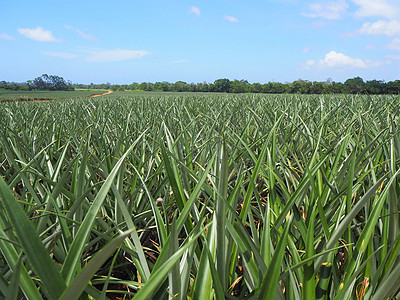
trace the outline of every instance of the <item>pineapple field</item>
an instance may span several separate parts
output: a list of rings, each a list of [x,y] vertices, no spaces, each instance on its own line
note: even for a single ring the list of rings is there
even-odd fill
[[[11,299],[381,299],[394,299],[400,296],[400,225],[399,220],[400,174],[400,96],[338,95],[306,95],[151,93],[114,93],[95,98],[85,96],[45,102],[1,102],[0,107],[0,298]]]

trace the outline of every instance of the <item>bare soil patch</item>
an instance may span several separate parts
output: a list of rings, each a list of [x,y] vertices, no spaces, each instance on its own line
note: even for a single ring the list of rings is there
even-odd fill
[[[49,102],[53,100],[54,99],[48,98],[37,98],[19,97],[20,98],[8,99],[2,99],[1,102],[35,102]]]
[[[95,94],[88,96],[91,97],[97,97],[110,94],[113,92],[111,91],[107,91],[107,92],[99,94]]]

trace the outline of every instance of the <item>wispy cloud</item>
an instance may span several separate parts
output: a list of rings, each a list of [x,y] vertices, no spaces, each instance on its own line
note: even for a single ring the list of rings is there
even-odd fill
[[[65,52],[43,52],[43,54],[50,56],[63,58],[66,59],[70,59],[78,57],[78,55],[76,54]]]
[[[394,39],[388,44],[387,48],[391,49],[392,50],[399,50],[400,52],[400,38],[396,38]]]
[[[89,34],[88,34],[81,30],[68,25],[65,25],[64,27],[69,30],[74,31],[81,37],[88,40],[98,40],[95,37]]]
[[[368,60],[364,60],[360,58],[356,58],[348,56],[342,53],[339,53],[335,51],[331,51],[326,54],[324,58],[319,60],[309,60],[304,63],[299,63],[306,69],[317,68],[321,69],[330,68],[365,68],[378,67],[383,63],[375,61],[375,62]]]
[[[230,16],[226,16],[225,15],[224,20],[226,20],[230,22],[235,23],[239,22],[239,21],[236,17]]]
[[[190,10],[190,12],[195,14],[199,16],[201,15],[201,12],[199,8],[200,7],[192,6]]]
[[[367,17],[376,16],[383,17],[391,19],[394,18],[399,17],[400,13],[400,6],[393,1],[381,0],[352,0],[355,4],[359,6],[359,8],[356,12],[355,15],[359,17]]]
[[[385,57],[391,60],[400,61],[400,55],[386,55]]]
[[[314,21],[316,22],[312,22],[312,26],[316,28],[319,28],[324,26],[328,26],[329,24],[329,22],[323,21]]]
[[[5,33],[1,33],[0,36],[1,39],[10,40],[16,40],[16,38]]]
[[[86,59],[87,61],[96,62],[112,62],[123,61],[127,60],[138,59],[144,56],[149,54],[147,51],[141,50],[113,49],[115,50],[98,50],[84,51],[88,53],[88,55]]]
[[[360,33],[362,34],[375,35],[384,35],[392,37],[395,36],[400,36],[400,22],[396,20],[392,20],[388,21],[384,20],[378,20],[380,21],[372,22],[367,22],[363,24],[361,30],[360,28]]]
[[[338,0],[340,1],[335,1],[324,3],[314,3],[309,6],[310,12],[302,14],[305,16],[315,18],[319,18],[328,19],[332,20],[341,18],[346,12],[348,5],[345,0]]]
[[[176,64],[187,63],[190,61],[187,59],[182,59],[173,61],[169,62],[172,64]]]
[[[46,30],[41,27],[38,27],[33,29],[25,28],[18,28],[18,32],[22,35],[33,40],[41,42],[61,42],[61,40],[55,38],[50,30]]]

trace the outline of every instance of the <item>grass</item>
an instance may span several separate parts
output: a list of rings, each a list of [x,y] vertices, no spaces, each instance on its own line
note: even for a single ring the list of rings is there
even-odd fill
[[[398,183],[400,146],[398,129],[400,102],[399,96],[376,96],[223,95],[136,93],[114,93],[100,98],[66,98],[62,101],[39,103],[5,102],[0,112],[0,226],[0,297],[38,299],[223,299],[386,299],[399,296],[400,286],[398,262],[400,245],[398,196],[400,187]]]
[[[66,100],[87,97],[93,94],[106,92],[101,90],[87,90],[65,91],[12,91],[0,90],[0,102],[25,101],[45,101]]]

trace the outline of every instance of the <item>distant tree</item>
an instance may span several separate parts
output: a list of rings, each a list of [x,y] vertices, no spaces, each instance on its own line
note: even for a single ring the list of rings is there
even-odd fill
[[[326,85],[325,88],[325,93],[332,93],[336,94],[345,93],[344,88],[344,84],[340,82],[333,82],[329,85]]]
[[[60,90],[66,91],[69,90],[73,90],[72,84],[70,82],[66,82],[63,78],[55,75],[51,75],[43,74],[43,75],[34,79],[33,82],[32,87],[39,90],[55,90],[53,91]]]
[[[392,94],[400,94],[400,80],[394,80],[396,81],[391,81],[386,84],[385,93]]]
[[[117,91],[118,90],[120,86],[118,85],[111,85],[110,88],[111,91]]]
[[[246,80],[235,80],[231,81],[226,78],[216,80],[212,83],[203,82],[199,83],[187,83],[183,81],[178,81],[174,83],[170,83],[166,81],[153,83],[147,82],[118,85],[111,85],[109,82],[100,84],[82,84],[67,82],[61,77],[53,75],[44,74],[36,79],[21,83],[0,81],[0,90],[29,90],[33,89],[46,90],[72,90],[76,88],[102,89],[121,90],[142,90],[146,91],[209,92],[248,93],[267,93],[278,94],[287,93],[310,94],[320,94],[324,93],[331,94],[345,93],[392,94],[400,94],[400,80],[390,81],[386,83],[382,80],[372,80],[364,82],[362,78],[358,77],[346,80],[344,83],[334,82],[330,77],[324,82],[311,82],[300,78],[292,83],[269,82],[264,84],[256,83],[251,84]]]
[[[267,82],[269,83],[262,84],[262,93],[272,93],[272,82]]]
[[[31,90],[32,88],[32,80],[28,80],[27,83],[28,90]]]
[[[265,93],[281,94],[285,92],[285,84],[278,82],[270,82],[265,85],[264,93]]]
[[[250,89],[249,91],[253,93],[261,93],[263,92],[263,88],[261,84],[259,83],[253,83],[252,85],[251,83]]]
[[[103,89],[106,90],[110,89],[111,84],[108,82],[107,83],[99,84],[98,87],[99,89]]]
[[[182,81],[178,81],[174,83],[172,87],[173,91],[180,92],[189,91],[189,88],[186,82]]]
[[[129,91],[130,90],[135,90],[139,88],[139,84],[136,82],[134,82],[132,83],[128,86]]]
[[[247,80],[235,80],[230,82],[229,89],[228,91],[232,93],[245,93],[249,91],[249,84]]]
[[[168,82],[164,81],[162,82],[156,82],[153,87],[153,90],[158,91],[163,91],[165,92],[170,90],[170,84]]]
[[[47,76],[47,74],[45,74],[40,77],[35,78],[33,81],[33,86],[35,89],[42,90],[47,90],[48,88],[48,83],[43,79],[48,77]],[[45,75],[46,77],[44,77]]]
[[[300,83],[300,88],[298,92],[298,93],[303,94],[309,94],[311,93],[311,89],[312,83],[308,81],[304,81]]]
[[[223,78],[225,79],[218,79],[214,81],[214,91],[217,92],[229,92],[231,83],[229,79]]]
[[[197,84],[199,85],[199,91],[204,92],[208,92],[212,91],[209,89],[211,89],[210,84],[205,81],[202,83]]]
[[[365,89],[366,93],[371,94],[381,94],[385,93],[385,86],[386,86],[383,80],[372,80],[370,81],[366,81],[365,85]]]
[[[311,86],[310,87],[310,93],[313,94],[322,94],[324,91],[324,86],[325,84],[321,82],[313,82]]]
[[[192,83],[189,84],[189,91],[192,92],[198,92],[198,88],[197,84],[196,84],[192,82]]]
[[[365,84],[362,78],[360,77],[356,77],[352,79],[348,79],[344,82],[345,88],[345,92],[353,94],[362,93],[364,90]]]
[[[138,89],[141,90],[148,91],[152,91],[153,86],[154,84],[150,82],[141,82],[143,83],[139,84]]]
[[[292,94],[296,93],[298,88],[299,88],[296,83],[296,82],[292,83],[286,83],[284,87],[284,93],[291,94]]]
[[[8,84],[7,89],[10,90],[16,91],[21,89],[21,85],[17,83],[13,82],[12,82]]]
[[[299,80],[293,82],[286,85],[285,92],[288,93],[307,94],[311,93],[311,87],[312,83],[311,82],[300,79],[297,79]]]

